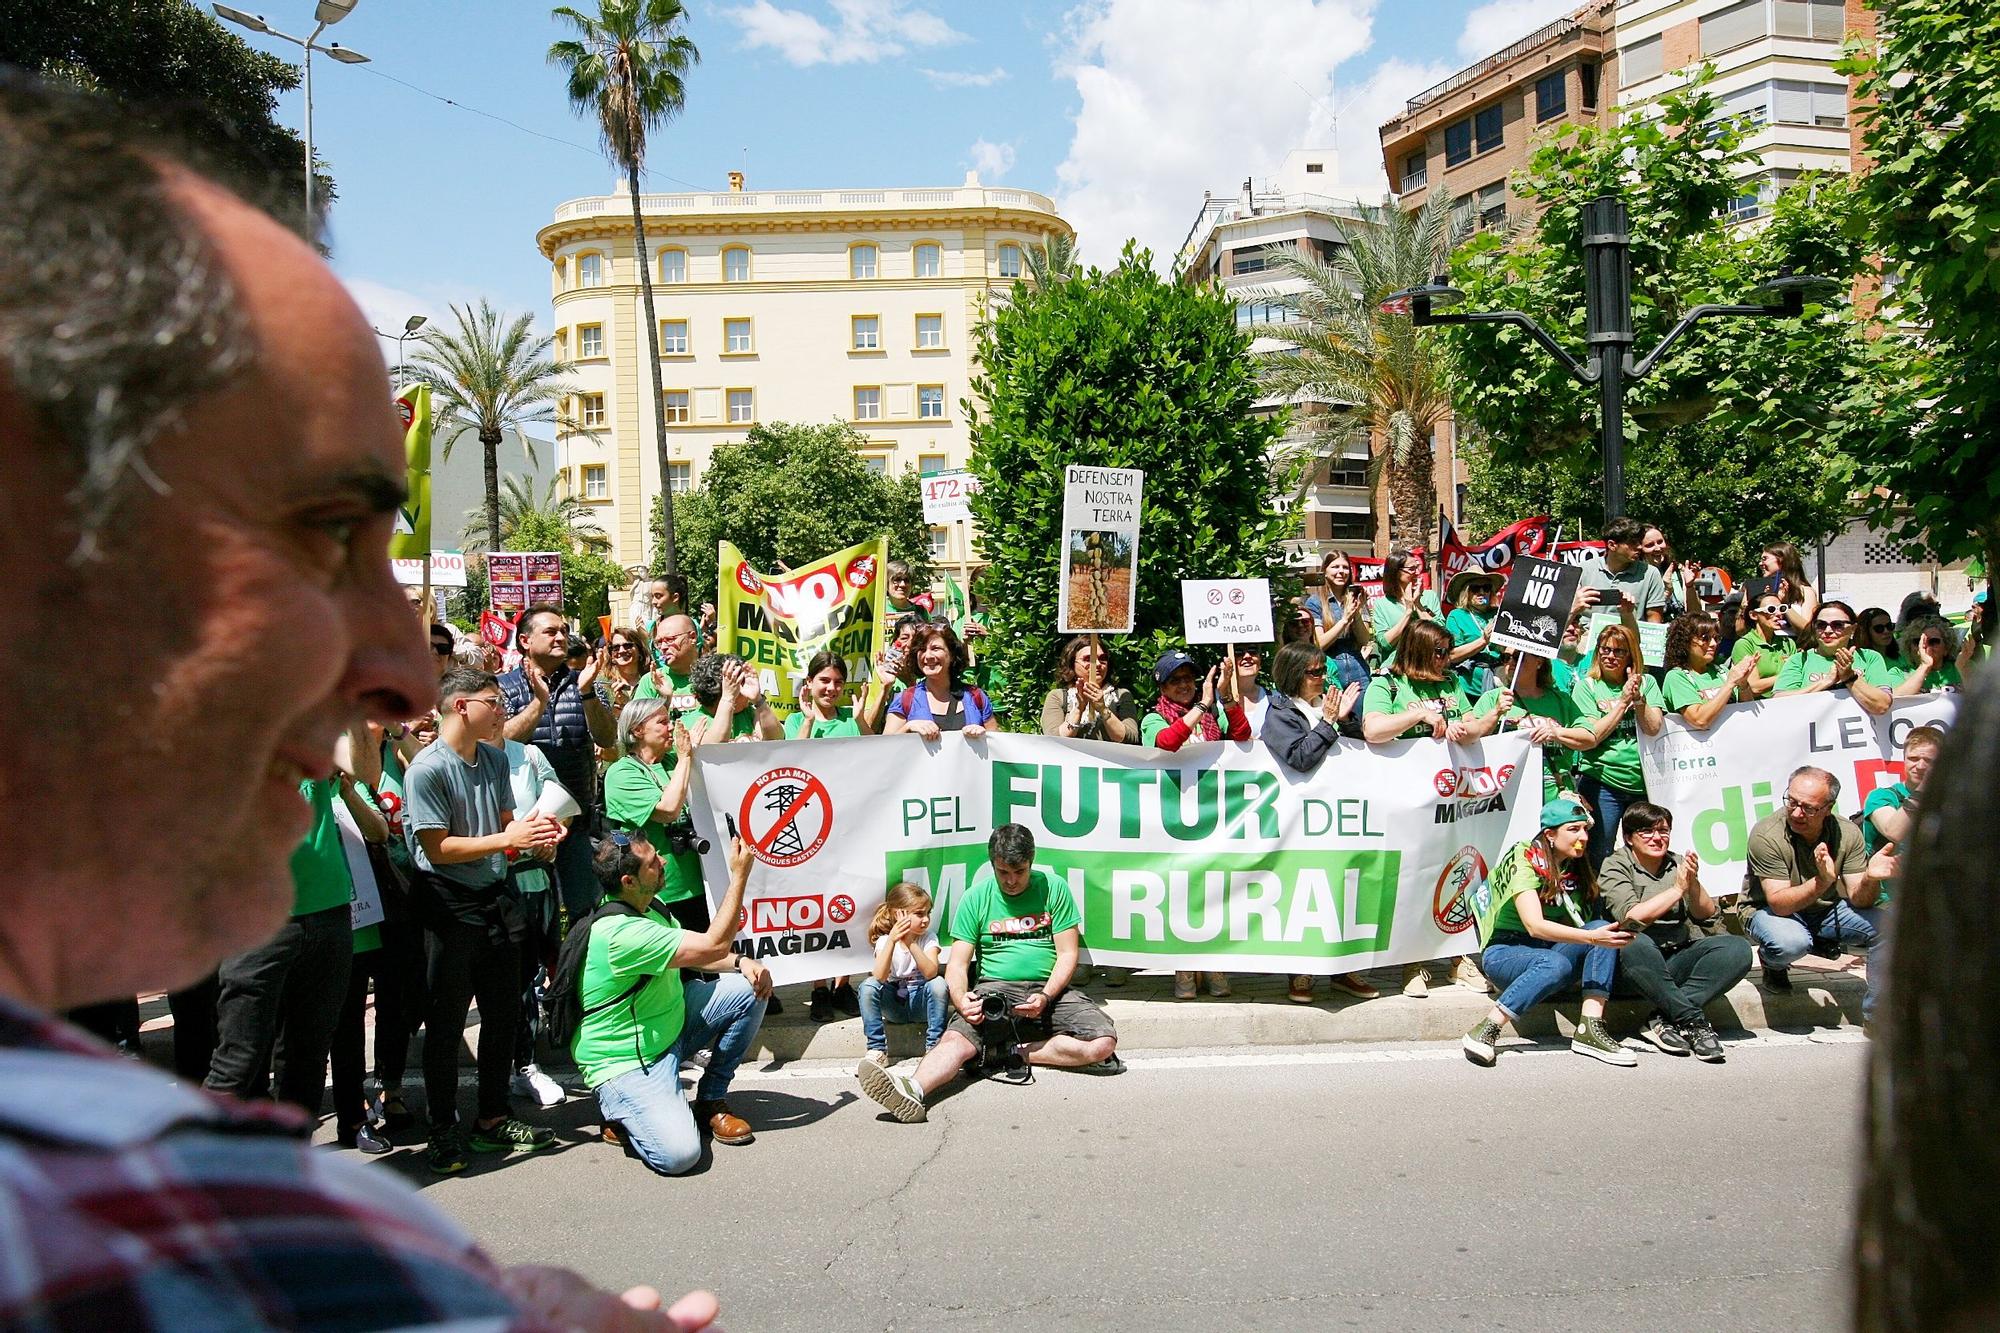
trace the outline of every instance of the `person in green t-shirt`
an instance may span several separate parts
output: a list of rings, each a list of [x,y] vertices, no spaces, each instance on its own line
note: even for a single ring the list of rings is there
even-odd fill
[[[1911,664],[1907,669],[1891,665],[1890,672],[1899,678],[1893,692],[1895,697],[1907,697],[1926,692],[1963,689],[1963,673],[1974,664],[1969,635],[1963,645],[1951,623],[1939,614],[1914,618],[1900,633],[1900,660]]]
[[[1745,700],[1761,699],[1770,695],[1787,660],[1798,648],[1783,628],[1785,606],[1774,591],[1763,591],[1755,595],[1746,607],[1751,627],[1735,641],[1730,658],[1732,666],[1746,659],[1755,659],[1756,669],[1742,682]]]
[[[1591,835],[1592,870],[1596,870],[1613,848],[1624,808],[1647,795],[1637,739],[1640,730],[1649,736],[1659,735],[1664,719],[1664,703],[1657,683],[1638,666],[1637,634],[1623,624],[1612,624],[1601,631],[1591,669],[1578,679],[1572,695],[1578,710],[1578,723],[1590,729],[1595,743],[1579,759],[1578,792],[1595,811],[1599,823]]]
[[[863,1091],[901,1121],[914,1124],[927,1118],[926,1099],[986,1048],[1007,1047],[1032,1064],[1118,1074],[1125,1068],[1116,1055],[1116,1028],[1101,1006],[1070,985],[1080,955],[1080,915],[1069,885],[1054,872],[1034,866],[1034,835],[1023,825],[1011,823],[996,828],[988,839],[989,865],[981,868],[951,908],[953,939],[945,973],[955,1013],[942,1039],[926,1054],[913,1075],[896,1072],[865,1058],[855,1070]],[[969,979],[976,952],[979,976],[976,990]],[[1000,1012],[988,1017],[986,1003],[996,1005]]]
[[[706,929],[709,923],[700,860],[693,847],[694,831],[687,812],[686,797],[693,773],[691,728],[672,719],[669,707],[662,698],[634,699],[619,715],[619,743],[622,754],[606,771],[604,809],[607,822],[613,828],[641,831],[664,860],[663,881],[656,897],[669,915],[691,930]]]
[[[846,690],[847,674],[845,659],[837,653],[822,649],[810,659],[798,696],[798,710],[784,722],[784,735],[786,739],[849,737],[871,734],[852,708],[840,704]]]
[[[1412,624],[1401,637],[1401,648],[1387,672],[1372,678],[1362,699],[1362,737],[1372,745],[1382,745],[1401,738],[1427,736],[1464,744],[1490,734],[1500,723],[1496,715],[1474,720],[1461,680],[1450,672],[1451,638],[1442,626],[1430,620]]]
[[[1492,674],[1499,661],[1500,650],[1492,645],[1491,638],[1496,611],[1495,601],[1501,588],[1501,578],[1481,569],[1470,569],[1457,574],[1447,585],[1445,603],[1452,608],[1445,618],[1445,627],[1452,639],[1451,664],[1469,698],[1483,693],[1492,682]]]
[[[663,698],[668,700],[674,717],[679,718],[700,708],[692,687],[692,671],[699,657],[695,622],[683,613],[664,617],[655,627],[653,637],[654,667],[642,677],[633,693],[634,698]]]
[[[1617,1066],[1633,1066],[1637,1059],[1605,1030],[1602,1019],[1622,951],[1633,938],[1604,919],[1596,877],[1587,857],[1591,828],[1590,810],[1572,798],[1560,797],[1543,805],[1536,837],[1507,848],[1489,875],[1469,888],[1467,906],[1479,934],[1481,971],[1502,990],[1493,1008],[1461,1040],[1468,1060],[1486,1068],[1495,1064],[1499,1032],[1534,1005],[1574,985],[1581,985],[1583,1000],[1571,1051]]]
[[[1811,626],[1817,641],[1813,647],[1788,658],[1773,687],[1773,697],[1847,689],[1852,698],[1868,713],[1879,716],[1888,712],[1897,680],[1876,651],[1851,645],[1855,617],[1852,609],[1840,600],[1829,599],[1821,601]]]
[[[753,1047],[771,989],[767,971],[752,977],[732,949],[753,854],[746,842],[733,838],[726,854],[731,876],[712,926],[700,932],[684,928],[660,914],[654,899],[664,877],[664,862],[644,834],[615,830],[596,845],[592,868],[605,893],[606,903],[576,927],[583,951],[575,998],[582,1015],[571,1041],[573,1058],[598,1100],[601,1114],[648,1167],[666,1176],[684,1175],[702,1159],[701,1127],[718,1143],[737,1147],[755,1140],[751,1125],[730,1111],[725,1099],[737,1067]],[[703,1049],[709,1050],[692,1106],[681,1091],[680,1069]]]
[[[1678,618],[1669,629],[1664,654],[1665,677],[1661,689],[1664,707],[1677,713],[1692,729],[1708,730],[1728,704],[1747,697],[1746,682],[1757,669],[1756,659],[1746,653],[1725,670],[1718,664],[1719,625],[1713,615],[1697,609]]]
[[[1902,849],[1914,828],[1919,805],[1918,799],[1944,741],[1943,729],[1933,726],[1914,727],[1905,737],[1901,782],[1877,789],[1866,796],[1861,811],[1864,854],[1872,856],[1886,846]],[[1887,905],[1895,888],[1893,879],[1883,880],[1876,904]]]
[[[1569,692],[1552,679],[1552,660],[1531,654],[1521,654],[1512,648],[1503,650],[1496,679],[1502,682],[1481,696],[1470,711],[1475,720],[1498,714],[1500,726],[1523,729],[1542,750],[1544,765],[1543,802],[1574,789],[1577,752],[1593,743],[1593,732],[1577,723],[1577,711]]]
[[[1444,616],[1437,594],[1422,588],[1424,572],[1420,563],[1412,570],[1407,556],[1390,555],[1383,564],[1382,594],[1369,603],[1371,638],[1377,654],[1376,671],[1386,671],[1395,661],[1404,635],[1412,624],[1426,621],[1442,624]]]
[[[696,699],[698,708],[681,716],[695,746],[745,740],[782,740],[783,727],[768,699],[764,697],[760,676],[735,654],[709,653],[698,659],[690,675],[690,687]]]

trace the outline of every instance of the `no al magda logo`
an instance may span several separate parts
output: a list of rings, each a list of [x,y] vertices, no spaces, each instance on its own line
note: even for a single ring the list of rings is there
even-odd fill
[[[867,587],[875,577],[876,563],[874,556],[865,554],[849,564],[844,575],[844,580],[849,587],[857,590]]]
[[[739,562],[736,573],[739,585],[745,592],[754,597],[762,595],[763,585],[761,580],[748,564]]]
[[[811,858],[825,843],[834,823],[830,795],[822,781],[807,771],[793,767],[777,767],[758,776],[745,791],[738,813],[738,824],[757,859],[775,867],[796,866]]]

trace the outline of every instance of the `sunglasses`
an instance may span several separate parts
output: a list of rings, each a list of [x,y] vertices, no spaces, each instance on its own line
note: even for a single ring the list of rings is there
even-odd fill
[[[611,646],[610,651],[611,655],[634,653],[638,650],[635,645],[620,643]]]
[[[434,654],[442,656],[450,655],[454,650],[454,644],[440,640],[432,640],[431,647]]]
[[[1774,616],[1779,614],[1781,610],[1780,606],[1776,604],[1755,607],[1755,614]]]
[[[1817,619],[1814,623],[1816,628],[1823,629],[1840,629],[1850,627],[1854,622],[1846,619]]]
[[[1302,674],[1309,678],[1324,678],[1327,673],[1324,665],[1313,668],[1309,668]]]

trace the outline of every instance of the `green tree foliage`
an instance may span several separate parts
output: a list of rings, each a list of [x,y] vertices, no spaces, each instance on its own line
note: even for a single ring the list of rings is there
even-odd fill
[[[534,495],[530,478],[513,474],[502,480],[499,510],[499,532],[503,550],[532,550],[537,548],[508,545],[517,531],[529,528],[539,531],[559,529],[567,531],[581,548],[602,552],[610,547],[609,537],[593,518],[591,507],[575,495],[557,495],[558,480],[552,477],[539,501]],[[488,517],[483,507],[467,511],[460,533],[461,549],[468,552],[488,550]]]
[[[1581,360],[1586,349],[1580,214],[1582,204],[1605,193],[1625,199],[1630,215],[1635,356],[1649,351],[1688,308],[1703,302],[1743,303],[1757,284],[1785,269],[1841,279],[1842,294],[1794,319],[1720,319],[1696,325],[1627,396],[1628,512],[1664,526],[1683,555],[1744,568],[1767,541],[1817,541],[1842,527],[1854,511],[1852,470],[1827,423],[1874,370],[1862,325],[1845,302],[1846,280],[1859,271],[1863,253],[1840,229],[1851,188],[1839,178],[1806,180],[1776,201],[1772,223],[1757,231],[1727,226],[1728,206],[1741,190],[1734,173],[1756,160],[1742,148],[1746,128],[1723,118],[1700,80],[1663,100],[1659,118],[1631,116],[1612,129],[1566,126],[1533,154],[1515,189],[1546,208],[1535,227],[1516,236],[1482,232],[1453,255],[1451,273],[1471,309],[1520,308],[1535,317]],[[1594,535],[1603,521],[1596,389],[1579,384],[1518,328],[1477,324],[1451,329],[1455,395],[1472,477],[1468,526],[1482,531],[1544,509]]]
[[[1018,281],[979,333],[971,466],[984,488],[971,502],[988,565],[979,582],[993,630],[983,654],[1007,684],[998,703],[1013,718],[1034,718],[1055,677],[1065,466],[1141,467],[1145,473],[1135,634],[1104,639],[1114,661],[1114,678],[1152,694],[1151,662],[1184,637],[1179,582],[1186,577],[1285,577],[1279,543],[1293,532],[1294,520],[1275,511],[1269,456],[1283,423],[1250,413],[1262,392],[1230,299],[1159,278],[1146,255],[1130,246],[1111,271],[1090,270],[1040,287]]]
[[[1843,68],[1858,77],[1856,97],[1876,103],[1860,113],[1865,147],[1873,162],[1859,184],[1852,227],[1902,281],[1882,310],[1889,326],[1875,347],[1882,369],[1853,395],[1842,418],[1860,475],[1875,489],[1868,495],[1870,520],[1944,561],[1979,556],[1988,571],[2000,568],[2000,10],[1989,0],[1871,0],[1883,28],[1878,50],[1856,50]]]
[[[591,518],[589,508],[573,497],[556,495],[557,482],[551,480],[541,500],[535,499],[529,478],[511,474],[501,482],[501,551],[555,552],[563,556],[563,610],[594,636],[597,616],[609,613],[611,594],[626,587],[627,573],[609,557],[609,539]],[[474,630],[480,612],[488,605],[488,582],[485,564],[487,514],[482,507],[468,511],[461,538],[467,557],[467,587],[452,596],[453,622],[466,630]]]
[[[718,541],[730,540],[759,571],[774,572],[783,564],[798,566],[887,532],[891,556],[911,564],[913,584],[920,589],[931,577],[929,527],[924,523],[918,477],[913,471],[895,479],[871,471],[857,451],[867,441],[848,424],[774,424],[753,426],[742,441],[718,446],[703,472],[700,487],[674,496],[674,533],[680,573],[687,578],[695,604],[715,601]],[[667,544],[658,500],[651,511],[656,575],[665,573]]]
[[[273,118],[278,95],[299,87],[299,68],[254,49],[226,30],[203,6],[177,0],[0,0],[0,65],[11,64],[117,99],[142,121],[187,142],[296,229],[303,219],[302,138]],[[332,181],[322,173],[317,184],[322,203],[332,198]]]

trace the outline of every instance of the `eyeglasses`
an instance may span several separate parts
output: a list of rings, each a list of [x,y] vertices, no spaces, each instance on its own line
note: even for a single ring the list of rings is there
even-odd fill
[[[1788,809],[1801,813],[1816,813],[1825,811],[1830,808],[1832,802],[1818,803],[1809,803],[1787,795],[1784,799],[1784,804]]]
[[[1719,637],[1716,631],[1699,631],[1692,636],[1692,641],[1710,643],[1717,642]]]
[[[481,696],[467,696],[462,698],[461,702],[483,704],[498,710],[504,711],[505,707],[504,700],[497,698]]]
[[[1662,840],[1670,838],[1671,834],[1671,826],[1639,830],[1631,835],[1633,839]]]
[[[1922,646],[1935,647],[1941,648],[1945,645],[1945,641],[1941,636],[1931,635],[1927,635],[1922,637],[1920,641]]]
[[[1782,608],[1777,604],[1770,604],[1768,605],[1761,605],[1753,609],[1755,614],[1770,616],[1774,616],[1779,614]]]
[[[613,655],[634,653],[638,650],[635,645],[623,643],[611,645],[609,652]]]
[[[433,640],[430,645],[434,654],[442,656],[449,656],[454,650],[454,645],[440,640]]]
[[[1597,652],[1600,657],[1628,658],[1630,654],[1627,648],[1616,646],[1605,645],[1598,648]]]
[[[1854,622],[1847,619],[1816,619],[1814,623],[1816,628],[1823,629],[1842,629],[1851,626]]]

